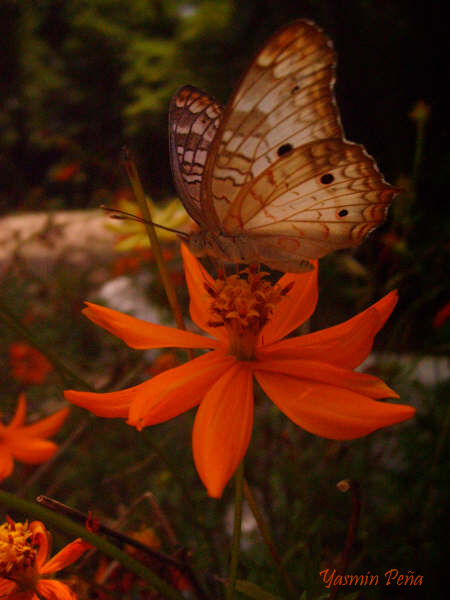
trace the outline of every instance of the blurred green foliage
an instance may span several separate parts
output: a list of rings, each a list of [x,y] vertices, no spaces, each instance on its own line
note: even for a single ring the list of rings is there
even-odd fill
[[[348,137],[365,144],[376,157],[389,179],[410,169],[414,132],[406,114],[421,97],[432,105],[433,115],[439,116],[443,102],[437,89],[431,87],[430,61],[439,53],[439,31],[445,27],[435,14],[429,14],[430,27],[422,27],[427,3],[361,1],[271,0],[134,0],[126,3],[119,0],[41,0],[35,3],[24,0],[4,0],[0,7],[3,71],[0,116],[3,173],[8,184],[2,192],[3,209],[33,203],[26,192],[33,186],[44,186],[41,202],[58,195],[62,204],[84,206],[95,199],[94,190],[111,186],[122,178],[117,163],[120,147],[125,141],[141,160],[152,195],[167,191],[171,184],[167,156],[167,108],[170,97],[179,86],[189,83],[205,88],[225,102],[257,49],[276,28],[296,18],[311,18],[321,25],[335,43],[339,58],[337,94]],[[84,176],[75,186],[56,186],[45,179],[50,165],[61,159],[81,162]],[[448,169],[448,154],[441,156],[432,140],[432,167]]]

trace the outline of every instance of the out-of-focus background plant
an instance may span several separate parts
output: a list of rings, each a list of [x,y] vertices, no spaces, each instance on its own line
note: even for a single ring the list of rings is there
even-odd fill
[[[377,342],[374,356],[365,368],[383,376],[419,412],[414,422],[349,444],[316,439],[290,424],[271,407],[260,405],[247,463],[249,479],[259,496],[288,569],[314,599],[326,591],[318,571],[337,564],[344,542],[351,502],[334,485],[346,476],[359,481],[363,491],[362,520],[350,563],[350,573],[380,573],[395,568],[425,576],[422,588],[363,588],[359,598],[441,598],[444,590],[445,558],[440,546],[446,507],[447,362],[450,322],[448,290],[448,183],[450,176],[448,112],[441,89],[431,81],[433,69],[445,56],[446,22],[424,2],[328,1],[136,0],[40,0],[3,0],[0,6],[1,47],[0,142],[0,301],[12,318],[0,328],[0,412],[6,423],[13,414],[19,393],[25,388],[31,417],[45,417],[62,406],[60,371],[51,371],[46,359],[34,353],[21,327],[96,387],[119,390],[185,360],[183,354],[133,351],[83,318],[79,312],[86,298],[153,321],[168,322],[172,319],[143,234],[135,221],[113,221],[107,230],[95,209],[101,204],[133,211],[119,149],[126,143],[137,161],[144,186],[162,223],[179,229],[190,226],[175,200],[168,159],[167,114],[169,99],[179,86],[189,83],[204,88],[225,103],[256,50],[276,28],[294,19],[307,17],[317,22],[333,40],[339,57],[336,93],[347,138],[364,144],[388,180],[404,190],[391,207],[386,224],[354,252],[342,252],[320,261],[321,300],[310,329],[333,325],[358,312],[396,286],[400,292],[400,303]],[[58,441],[70,440],[63,454],[43,470],[21,464],[2,485],[29,498],[44,492],[84,511],[93,509],[106,519],[123,520],[130,531],[150,524],[159,543],[168,553],[178,549],[161,518],[142,493],[153,491],[183,546],[192,547],[194,564],[213,577],[226,575],[228,539],[222,524],[229,517],[230,491],[219,502],[208,499],[195,473],[189,451],[192,414],[140,433],[120,423],[90,418],[83,411],[74,409]],[[242,576],[275,593],[278,585],[265,568],[267,558],[250,523],[244,546]],[[163,239],[165,256],[183,303],[187,301],[176,239]],[[96,563],[90,561],[79,577],[89,580]],[[109,578],[96,572],[103,585],[122,577],[116,570]],[[110,597],[125,597],[117,585]]]

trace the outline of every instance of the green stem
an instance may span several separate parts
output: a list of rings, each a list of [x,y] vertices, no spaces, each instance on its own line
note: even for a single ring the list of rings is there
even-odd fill
[[[267,547],[275,565],[289,592],[290,596],[294,597],[298,596],[298,590],[297,593],[283,565],[275,546],[269,531],[253,495],[245,479],[244,478],[243,486],[243,490],[245,498],[254,517],[261,535]]]
[[[185,330],[185,325],[183,315],[177,300],[175,289],[163,259],[161,250],[146,197],[134,162],[127,156],[125,161],[125,165],[130,182],[136,199],[139,205],[151,246],[167,296],[175,318],[178,328]]]
[[[418,179],[421,166],[423,159],[423,154],[425,134],[426,120],[421,119],[417,123],[417,127],[416,144],[413,165],[413,175],[414,183],[416,184]]]
[[[9,493],[0,490],[0,502],[9,508],[49,524],[68,534],[84,539],[110,558],[119,562],[129,571],[133,573],[148,584],[160,592],[164,598],[171,600],[183,600],[183,596],[155,574],[140,563],[118,548],[101,537],[61,515],[48,510],[38,505],[17,497]]]
[[[93,387],[81,377],[70,367],[60,360],[57,355],[53,352],[42,342],[32,334],[28,328],[22,324],[18,318],[1,303],[0,306],[0,322],[2,322],[37,349],[48,359],[59,374],[65,383],[70,383],[91,391],[95,391]]]
[[[341,558],[341,564],[338,570],[339,575],[344,576],[347,570],[350,558],[350,554],[357,532],[361,511],[361,491],[358,481],[344,480],[336,484],[339,490],[345,493],[348,488],[351,492],[351,499],[352,503],[350,520],[348,526],[344,549]],[[335,600],[340,591],[340,585],[335,585],[330,595],[330,600]]]
[[[243,460],[238,467],[235,476],[235,492],[234,515],[234,524],[232,545],[231,552],[230,568],[226,592],[226,600],[233,600],[237,576],[237,572],[239,557],[241,534],[242,510],[244,473]]]

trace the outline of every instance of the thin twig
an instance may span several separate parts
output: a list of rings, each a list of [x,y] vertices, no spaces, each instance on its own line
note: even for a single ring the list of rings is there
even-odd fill
[[[115,539],[125,544],[130,545],[147,554],[153,558],[163,563],[172,565],[181,570],[186,566],[179,561],[154,549],[131,537],[107,526],[99,522],[97,532],[102,533]],[[88,515],[82,512],[72,508],[60,502],[46,496],[41,495],[36,498],[36,502],[55,512],[64,515],[77,522],[84,523],[88,520]]]
[[[166,534],[168,539],[172,546],[176,548],[180,547],[178,540],[174,531],[167,516],[165,515],[156,499],[152,493],[149,491],[144,494],[144,496],[148,501],[156,517],[160,523]]]
[[[266,545],[279,573],[285,583],[290,595],[294,597],[298,596],[298,590],[296,591],[282,563],[266,524],[261,513],[249,486],[248,485],[246,480],[244,478],[243,489],[245,498],[257,524],[260,533]]]
[[[243,465],[243,460],[236,470],[235,479],[234,519],[233,534],[230,565],[227,585],[226,590],[226,600],[233,600],[237,577],[237,571],[239,560],[241,534],[242,514],[243,490],[243,482],[244,478]]]
[[[189,564],[173,558],[144,544],[138,540],[100,523],[96,522],[97,533],[102,533],[128,545],[132,546],[165,565],[173,566],[186,575],[189,580],[196,591],[198,596],[202,600],[206,600],[206,596]],[[36,498],[36,502],[60,514],[67,516],[71,519],[85,524],[89,518],[86,514],[70,507],[51,498],[41,495]]]
[[[338,570],[338,575],[344,576],[347,570],[351,551],[358,527],[361,509],[361,492],[359,484],[357,481],[349,480],[343,480],[336,485],[338,489],[343,492],[350,490],[352,503],[350,520],[348,526],[346,539],[340,567]],[[330,600],[335,600],[340,590],[340,585],[335,585],[330,596]]]

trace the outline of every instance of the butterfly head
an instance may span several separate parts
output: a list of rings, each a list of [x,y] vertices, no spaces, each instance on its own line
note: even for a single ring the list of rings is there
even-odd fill
[[[211,248],[211,242],[208,243],[208,239],[211,234],[206,231],[200,231],[189,235],[187,240],[183,238],[182,242],[183,241],[188,247],[193,254],[198,257],[202,257],[209,254],[208,250]]]

